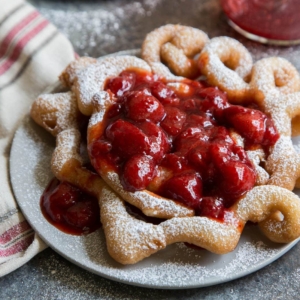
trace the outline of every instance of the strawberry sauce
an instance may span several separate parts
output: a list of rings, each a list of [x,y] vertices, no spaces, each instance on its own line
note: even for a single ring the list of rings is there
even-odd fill
[[[40,204],[43,215],[49,222],[60,230],[66,233],[76,235],[88,234],[100,228],[100,212],[98,202],[96,198],[83,192],[78,188],[66,182],[61,182],[54,178],[49,184],[42,195]]]
[[[205,83],[197,81],[186,80],[181,88],[174,88],[155,76],[144,71],[128,70],[121,73],[118,77],[109,79],[106,84],[106,90],[114,94],[116,98],[115,104],[107,111],[104,120],[104,133],[94,140],[89,146],[89,152],[92,164],[96,170],[100,170],[101,162],[118,172],[124,189],[133,192],[147,188],[160,195],[174,200],[194,209],[197,215],[210,217],[222,221],[225,213],[242,195],[254,187],[256,179],[256,172],[247,155],[246,150],[261,147],[267,152],[276,142],[279,136],[271,118],[260,111],[252,108],[229,104],[226,94],[213,87],[207,87]],[[232,137],[232,129],[243,137],[245,147],[240,147]]]

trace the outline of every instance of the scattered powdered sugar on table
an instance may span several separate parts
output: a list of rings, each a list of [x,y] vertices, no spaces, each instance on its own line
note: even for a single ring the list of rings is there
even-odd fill
[[[297,268],[292,274],[292,278],[298,283],[300,282],[300,268]]]
[[[86,47],[95,47],[98,43],[99,36],[101,36],[102,41],[105,43],[110,43],[115,41],[115,38],[113,34],[109,34],[106,32],[113,32],[119,29],[120,24],[116,15],[108,11],[98,10],[90,12],[84,11],[74,11],[74,12],[59,10],[50,10],[41,8],[40,11],[43,15],[54,23],[67,38],[72,40],[74,48],[78,51],[83,51],[84,55]],[[81,34],[80,38],[73,39],[72,37],[77,34],[80,32]]]
[[[160,4],[161,0],[145,0],[137,2],[136,1],[117,7],[112,6],[113,10],[112,10],[109,4],[106,9],[97,7],[96,9],[89,11],[68,11],[57,9],[52,9],[41,7],[39,10],[43,16],[50,20],[67,38],[71,40],[76,51],[81,55],[91,55],[92,49],[95,47],[100,47],[104,49],[114,43],[118,42],[118,37],[123,28],[123,20],[129,20],[133,17],[139,16],[142,17],[150,17],[157,6]]]

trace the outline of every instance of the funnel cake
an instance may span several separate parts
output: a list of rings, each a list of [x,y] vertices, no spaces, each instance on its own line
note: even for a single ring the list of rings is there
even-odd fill
[[[112,190],[107,186],[99,176],[84,168],[80,154],[80,133],[71,125],[57,134],[57,145],[52,158],[53,171],[56,177],[63,181],[67,181],[83,189],[98,198],[101,212],[101,219],[106,237],[108,250],[111,256],[120,263],[127,264],[135,263],[175,242],[183,241],[197,245],[219,254],[226,253],[234,249],[247,219],[256,222],[264,221],[261,226],[268,237],[277,242],[288,242],[299,235],[299,198],[285,189],[273,186],[263,186],[255,188],[250,192],[232,208],[225,222],[221,222],[205,217],[193,217],[173,218],[158,225],[151,224],[138,220],[127,213],[124,201]],[[268,218],[271,212],[279,210],[284,214],[284,222]],[[49,97],[40,95],[39,101],[43,101],[44,107],[52,107],[47,105]],[[69,110],[64,117],[68,119]],[[56,94],[58,100],[60,95]],[[32,108],[35,110],[37,106]]]
[[[70,88],[70,92],[48,95],[41,95],[32,106],[31,114],[35,121],[56,137],[56,146],[52,159],[52,171],[59,180],[68,182],[80,188],[98,199],[102,224],[109,254],[117,261],[123,264],[133,264],[173,243],[184,242],[196,245],[218,254],[227,253],[235,249],[247,220],[258,223],[263,233],[271,240],[280,243],[289,243],[300,236],[300,202],[298,197],[290,191],[299,175],[299,159],[292,147],[290,138],[291,130],[290,119],[299,114],[298,73],[285,61],[277,58],[261,60],[253,65],[250,56],[245,48],[236,41],[223,37],[216,41],[224,53],[214,52],[216,39],[209,41],[206,35],[187,27],[176,25],[167,25],[149,34],[143,43],[142,56],[146,61],[131,56],[109,57],[98,61],[88,58],[82,58],[71,63],[59,78]],[[158,60],[159,48],[163,46],[162,53],[172,51],[164,57],[173,57],[173,46],[187,45],[194,33],[201,40],[192,52],[184,52],[189,56],[201,51],[198,62],[201,73],[207,77],[206,83],[186,79],[172,67],[174,74]],[[90,160],[98,174],[85,167],[81,147],[83,140],[80,130],[80,120],[83,115],[89,116],[87,144]],[[139,220],[128,212],[127,202],[141,210],[144,215],[161,219],[158,225]],[[153,56],[151,50],[151,41],[156,43]],[[261,81],[261,67],[266,73]],[[290,153],[288,158],[282,155],[282,151]],[[209,86],[213,82],[220,90]],[[189,74],[195,74],[191,66]],[[294,78],[290,84],[289,76]],[[237,78],[237,84],[231,84]]]

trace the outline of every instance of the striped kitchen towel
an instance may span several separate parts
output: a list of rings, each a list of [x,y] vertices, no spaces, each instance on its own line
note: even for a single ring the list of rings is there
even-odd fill
[[[14,133],[20,121],[28,111],[33,100],[49,85],[56,81],[59,74],[74,57],[74,52],[70,42],[34,8],[23,0],[0,0],[0,277],[14,270],[24,264],[39,252],[43,250],[46,246],[33,231],[21,213],[14,198],[9,179],[8,165],[10,146]]]

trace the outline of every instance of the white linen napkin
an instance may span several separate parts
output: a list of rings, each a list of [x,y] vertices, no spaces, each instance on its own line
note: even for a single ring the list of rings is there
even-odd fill
[[[39,13],[34,7],[22,0],[0,0],[0,277],[3,276],[21,266],[46,247],[24,218],[18,207],[11,188],[9,176],[9,159],[10,147],[15,131],[23,117],[29,111],[32,101],[49,85],[56,81],[61,71],[74,59],[75,54],[71,44],[57,29],[44,18]]]

